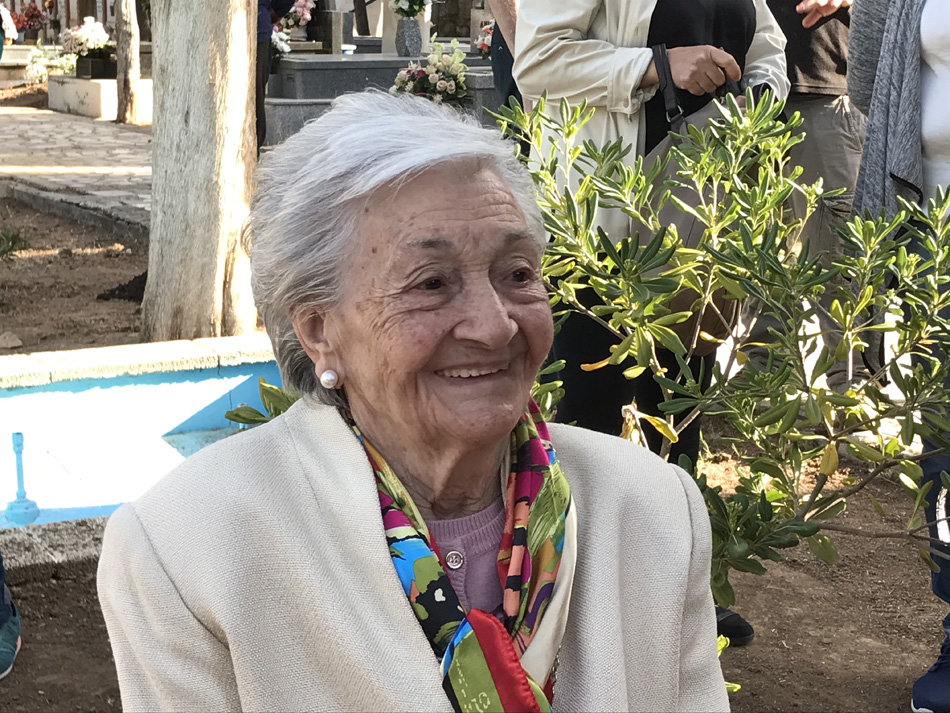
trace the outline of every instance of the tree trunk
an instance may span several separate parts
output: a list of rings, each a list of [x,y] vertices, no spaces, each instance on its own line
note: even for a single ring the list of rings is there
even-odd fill
[[[257,320],[250,289],[249,260],[241,245],[241,229],[248,213],[256,155],[253,84],[256,46],[256,16],[247,0],[207,0],[195,4],[174,0],[152,0],[154,98],[152,200],[148,279],[143,305],[142,338],[147,341],[233,335],[253,331]]]
[[[136,89],[140,76],[140,54],[139,31],[135,0],[116,0],[115,5],[116,56],[117,62],[117,123],[136,123]]]

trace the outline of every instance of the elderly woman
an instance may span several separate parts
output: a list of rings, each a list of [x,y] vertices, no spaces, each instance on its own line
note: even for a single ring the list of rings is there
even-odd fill
[[[251,217],[253,289],[286,382],[304,397],[279,419],[202,450],[137,501],[118,510],[107,527],[99,573],[100,596],[115,655],[125,711],[145,710],[594,711],[726,710],[728,703],[716,655],[714,609],[709,588],[710,533],[703,500],[689,475],[619,438],[544,423],[529,395],[533,380],[552,343],[552,317],[539,271],[545,237],[530,178],[498,135],[418,98],[367,93],[338,98],[329,111],[263,159]]]

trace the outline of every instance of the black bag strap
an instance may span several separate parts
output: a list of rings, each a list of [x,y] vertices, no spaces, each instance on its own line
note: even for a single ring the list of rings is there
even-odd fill
[[[665,44],[660,44],[652,47],[654,62],[659,82],[659,90],[663,98],[666,116],[672,131],[679,133],[685,120],[682,109],[679,104],[673,79]]]

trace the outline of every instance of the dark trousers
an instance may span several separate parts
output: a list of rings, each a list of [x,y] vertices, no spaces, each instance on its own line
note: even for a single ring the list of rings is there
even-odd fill
[[[500,29],[496,23],[491,40],[491,58],[494,86],[503,104],[507,105],[509,98],[514,96],[520,104],[522,100],[522,96],[513,78],[513,56]]]
[[[558,405],[557,421],[565,423],[575,422],[579,427],[619,436],[623,422],[621,409],[635,400],[638,410],[649,415],[663,417],[658,405],[663,401],[661,389],[649,371],[634,380],[627,380],[622,373],[629,363],[621,367],[609,365],[591,372],[582,371],[579,365],[598,362],[610,355],[609,348],[618,341],[614,335],[591,319],[581,314],[572,314],[563,326],[554,341],[554,357],[567,360],[567,366],[557,377],[564,382],[565,396]],[[677,443],[673,444],[668,461],[677,464],[681,455],[686,455],[694,466],[699,456],[701,418],[697,417],[680,435]],[[703,369],[702,389],[709,387],[715,353],[702,357],[693,357],[688,363],[695,379]],[[657,356],[671,379],[680,372],[674,354],[658,347]],[[658,454],[664,438],[649,424],[643,423],[643,428],[647,446]],[[686,411],[677,418],[686,416]]]
[[[11,594],[5,582],[5,572],[3,564],[2,553],[0,553],[0,627],[9,620],[13,613],[11,603]]]
[[[257,42],[256,77],[256,129],[258,154],[266,139],[265,97],[267,84],[271,70],[271,44],[269,40],[265,42]]]
[[[942,471],[950,472],[950,451],[930,456],[919,461],[923,474],[920,484],[921,488],[928,482],[932,483],[927,499],[925,510],[926,522],[934,522],[939,519],[950,517],[950,491],[943,486],[940,475]],[[950,604],[950,521],[930,527],[930,537],[940,540],[940,544],[932,543],[933,549],[947,557],[935,556],[934,560],[940,568],[939,572],[932,573],[932,592],[946,603]],[[924,454],[933,453],[939,450],[939,446],[931,439],[925,438],[922,442]],[[927,258],[919,249],[919,240],[915,237],[911,242],[910,251],[921,253],[923,258]],[[944,620],[944,626],[947,636],[950,636],[950,613]],[[925,369],[930,369],[929,365],[921,359],[916,361],[925,365]],[[950,390],[950,376],[944,386]],[[933,355],[940,359],[939,351]],[[949,315],[941,314],[945,318]]]

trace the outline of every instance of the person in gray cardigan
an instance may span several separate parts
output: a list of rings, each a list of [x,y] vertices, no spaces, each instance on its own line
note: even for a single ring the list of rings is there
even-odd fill
[[[948,92],[946,79],[940,80],[938,64],[945,64],[948,56],[946,38],[950,33],[950,14],[940,0],[861,0],[853,5],[851,31],[851,53],[848,66],[848,88],[853,102],[868,114],[867,133],[854,202],[854,213],[893,216],[899,211],[898,196],[917,203],[934,196],[937,188],[935,176],[948,174],[950,155],[933,155],[933,146],[947,146],[948,129],[945,120]],[[933,523],[930,536],[941,543],[933,545],[938,552],[950,557],[950,531],[945,520],[950,514],[947,489],[941,483],[940,472],[950,470],[950,456],[929,439],[924,439],[923,450],[934,454],[922,460],[923,477],[920,484],[932,483],[926,511],[927,521]],[[938,660],[913,686],[911,710],[934,713],[950,713],[950,614],[943,621],[945,637]],[[938,558],[943,567],[932,575],[932,591],[950,605],[950,560]]]

